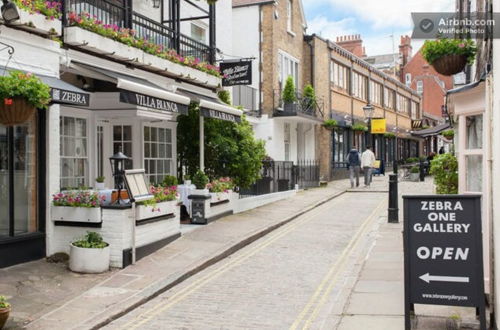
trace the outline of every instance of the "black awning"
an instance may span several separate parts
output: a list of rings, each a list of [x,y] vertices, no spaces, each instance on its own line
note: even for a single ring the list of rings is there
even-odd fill
[[[431,136],[436,135],[445,130],[450,128],[450,126],[447,122],[446,124],[443,124],[432,127],[425,129],[413,132],[412,134],[416,136],[423,137]]]
[[[37,75],[43,82],[51,87],[51,95],[52,103],[65,104],[75,105],[88,107],[90,103],[90,94],[81,89],[58,78],[40,75]]]
[[[196,102],[200,104],[200,114],[204,117],[218,119],[237,123],[241,122],[241,117],[243,114],[243,112],[234,108],[219,100],[216,94],[212,97],[194,92],[183,90],[178,89],[177,92],[179,94],[190,98],[192,102]]]

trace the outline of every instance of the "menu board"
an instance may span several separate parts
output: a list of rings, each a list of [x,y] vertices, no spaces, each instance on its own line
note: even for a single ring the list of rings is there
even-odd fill
[[[125,178],[130,196],[130,198],[138,202],[151,199],[154,197],[149,190],[149,185],[146,180],[145,171],[144,169],[133,169],[131,170],[125,170]]]

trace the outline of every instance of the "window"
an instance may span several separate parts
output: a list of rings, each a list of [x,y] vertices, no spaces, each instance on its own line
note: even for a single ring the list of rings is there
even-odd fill
[[[285,161],[290,161],[290,144],[291,138],[290,125],[289,123],[285,123],[284,126],[284,147],[285,157]]]
[[[173,171],[172,130],[167,128],[151,127],[144,127],[144,159],[146,175],[151,183],[156,184],[161,183],[166,175],[171,175]]]
[[[292,0],[288,0],[287,3],[287,30],[291,32],[292,32],[293,20],[293,5]]]
[[[399,94],[397,94],[396,99],[397,112],[404,113],[410,115],[409,103],[409,99]]]
[[[466,174],[466,192],[477,192],[481,193],[483,189],[482,185],[483,171],[483,115],[477,115],[467,116],[465,121],[466,125],[466,143],[464,152],[465,156]]]
[[[334,142],[333,151],[333,160],[335,164],[335,167],[345,167],[346,165],[345,163],[346,159],[345,159],[349,151],[348,149],[347,142],[348,138],[347,137],[348,132],[343,130],[333,130],[333,144]]]
[[[367,100],[367,81],[368,81],[367,77],[357,73],[353,73],[352,78],[353,76],[353,82],[352,86],[353,90],[352,91],[352,95],[359,98],[363,100]]]
[[[422,94],[423,92],[423,81],[419,80],[418,82],[417,80],[417,93]]]
[[[244,109],[251,110],[258,110],[257,97],[257,89],[249,86],[245,86],[233,86],[233,105],[238,106],[243,106]]]
[[[279,71],[278,69],[279,75],[279,80],[283,89],[287,78],[291,75],[294,79],[295,87],[299,86],[299,62],[289,55],[283,52],[279,52],[278,59]]]
[[[348,68],[344,66],[332,61],[331,64],[331,75],[330,79],[334,86],[345,91],[347,91],[348,87]]]
[[[382,105],[382,86],[381,84],[374,81],[370,81],[370,103],[380,105]]]
[[[87,125],[87,120],[83,118],[66,117],[62,116],[60,119],[60,161],[61,171],[60,184],[61,188],[69,188],[74,187],[87,186],[89,181],[88,178],[89,174],[88,167],[88,152],[87,148],[88,144]]]
[[[206,43],[206,29],[196,24],[191,24],[191,37],[196,40],[202,43]]]
[[[391,89],[387,88],[385,88],[384,97],[384,104],[386,108],[391,109],[395,109],[395,103],[394,105],[395,97],[395,91]]]
[[[483,115],[477,115],[475,116],[470,116],[466,117],[467,142],[467,149],[473,150],[474,149],[482,149],[483,145],[483,141],[482,137],[483,133]]]
[[[418,103],[411,101],[411,118],[413,119],[417,119],[419,117],[418,108]]]
[[[405,76],[405,83],[407,87],[410,87],[411,85],[412,80],[411,77],[411,73],[406,73]]]
[[[120,151],[131,159],[125,161],[125,169],[133,169],[133,163],[132,156],[133,158],[132,141],[132,125],[114,125],[113,128],[113,154]]]

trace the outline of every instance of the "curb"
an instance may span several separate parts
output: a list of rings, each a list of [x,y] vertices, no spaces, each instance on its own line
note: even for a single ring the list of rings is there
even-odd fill
[[[91,326],[89,329],[96,330],[105,326],[144,304],[188,279],[231,255],[259,239],[287,224],[295,219],[319,206],[328,202],[342,195],[347,192],[347,190],[343,190],[327,197],[313,204],[275,224],[257,232],[229,247],[225,250],[215,255],[201,264],[186,272],[175,279],[155,290],[153,292],[120,311],[108,316],[103,320],[97,321],[98,323]]]

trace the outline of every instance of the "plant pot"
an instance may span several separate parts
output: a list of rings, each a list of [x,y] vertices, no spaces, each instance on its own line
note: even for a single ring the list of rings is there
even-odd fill
[[[6,126],[12,126],[21,124],[29,120],[36,110],[33,106],[29,104],[24,98],[18,97],[10,99],[11,103],[6,100],[8,99],[0,100],[0,123]]]
[[[414,182],[416,182],[420,181],[420,173],[410,173],[410,180]]]
[[[232,190],[227,191],[229,192],[211,192],[210,195],[211,196],[210,203],[216,203],[228,200],[230,199],[230,195],[232,192]]]
[[[284,112],[289,113],[295,113],[296,111],[296,106],[298,106],[294,103],[290,103],[286,102],[284,104]]]
[[[277,182],[278,186],[278,190],[279,192],[286,191],[290,190],[289,184],[289,180],[287,179],[278,179]]]
[[[440,58],[434,61],[432,65],[437,72],[444,75],[449,76],[456,74],[464,70],[465,66],[467,63],[467,57],[463,55],[458,55],[452,54],[454,55],[447,55]]]
[[[191,180],[184,180],[184,185],[188,186],[191,185]]]
[[[95,185],[95,189],[100,190],[104,190],[105,188],[105,183],[103,182],[96,182]]]
[[[70,243],[70,259],[69,266],[70,270],[75,272],[82,273],[101,273],[109,270],[110,258],[110,249],[109,245],[106,247],[101,249],[91,248],[79,248]]]
[[[3,329],[3,328],[7,321],[11,310],[10,306],[9,308],[4,308],[0,309],[0,330]]]
[[[136,220],[141,220],[160,217],[165,216],[171,214],[175,214],[175,207],[177,207],[177,200],[170,201],[158,203],[157,202],[156,206],[139,205],[136,206]]]
[[[102,221],[101,214],[101,207],[94,208],[80,207],[58,206],[52,206],[51,211],[51,217],[53,221],[79,222],[92,223],[99,223]]]
[[[192,194],[193,195],[205,195],[209,194],[209,193],[208,189],[193,189]]]

